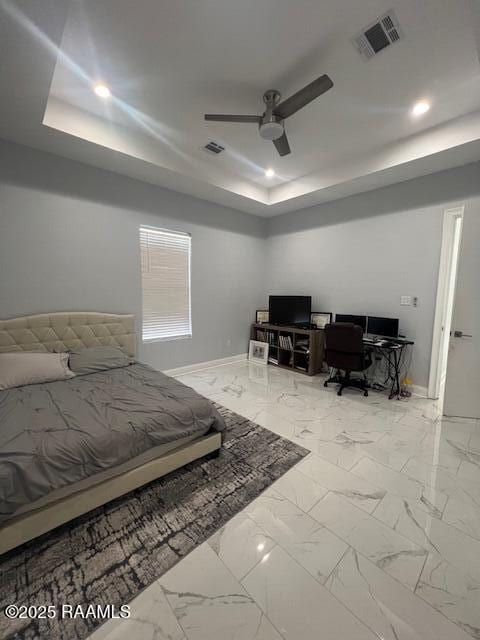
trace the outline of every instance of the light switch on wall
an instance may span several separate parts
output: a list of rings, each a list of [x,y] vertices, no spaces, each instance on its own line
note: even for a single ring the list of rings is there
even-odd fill
[[[401,296],[400,303],[403,306],[417,306],[418,298],[415,296]]]

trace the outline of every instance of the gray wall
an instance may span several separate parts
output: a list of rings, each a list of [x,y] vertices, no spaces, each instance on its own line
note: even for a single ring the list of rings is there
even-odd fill
[[[474,211],[480,216],[480,164],[471,165],[421,178],[270,219],[268,227],[266,292],[282,294],[294,293],[312,295],[313,310],[396,317],[400,318],[400,332],[416,340],[410,372],[416,385],[426,386],[428,381],[443,215],[444,209],[465,202],[467,211]],[[400,306],[400,295],[418,295],[418,308]]]
[[[140,345],[140,357],[161,370],[246,352],[249,329],[256,308],[266,308],[269,293],[292,293],[312,295],[314,310],[400,317],[400,331],[416,340],[411,371],[416,385],[427,385],[443,213],[445,208],[465,202],[468,209],[480,215],[480,164],[473,164],[266,220],[8,142],[0,142],[0,318],[56,310],[99,310],[135,313],[140,327],[141,305],[138,228],[141,223],[192,232],[192,293],[193,339]],[[418,295],[419,307],[400,307],[400,295]]]
[[[262,275],[264,266],[265,220],[191,197],[7,142],[0,143],[0,318],[59,310],[95,310],[136,314],[139,330],[141,314],[141,297],[138,229],[141,223],[190,232],[192,236],[192,304],[193,338],[140,345],[139,357],[161,370],[246,352],[250,324],[256,310],[264,301]]]

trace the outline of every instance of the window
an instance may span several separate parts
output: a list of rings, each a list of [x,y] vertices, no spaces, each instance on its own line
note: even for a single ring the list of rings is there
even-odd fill
[[[162,340],[176,338],[192,336],[190,293],[190,277],[191,235],[184,233],[144,226],[140,226],[140,235],[143,309],[142,318],[142,341]]]

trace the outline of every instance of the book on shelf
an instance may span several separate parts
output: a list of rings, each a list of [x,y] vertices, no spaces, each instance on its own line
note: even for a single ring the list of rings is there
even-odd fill
[[[296,349],[302,351],[309,353],[309,339],[297,339],[296,342]]]
[[[256,334],[256,339],[261,342],[265,342],[272,346],[276,346],[275,343],[275,335],[273,332],[264,330],[257,329]]]
[[[293,345],[292,341],[291,336],[284,336],[280,335],[279,338],[279,344],[281,348],[288,350],[293,350]]]

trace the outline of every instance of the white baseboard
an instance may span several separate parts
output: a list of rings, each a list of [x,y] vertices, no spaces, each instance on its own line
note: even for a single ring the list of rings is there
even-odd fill
[[[202,362],[184,366],[164,371],[165,375],[174,376],[194,372],[218,366],[231,364],[247,360],[248,353],[243,353],[210,361]]]
[[[414,384],[412,388],[413,394],[414,396],[421,397],[428,397],[428,388],[425,386],[415,385]]]

